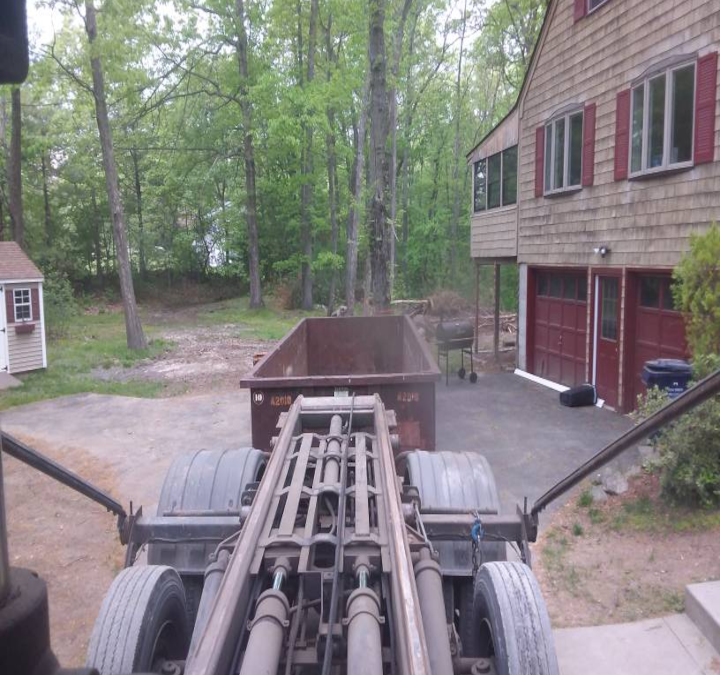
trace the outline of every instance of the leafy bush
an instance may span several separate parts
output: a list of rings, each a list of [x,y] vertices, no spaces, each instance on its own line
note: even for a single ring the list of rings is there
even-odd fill
[[[716,397],[684,415],[653,438],[653,442],[660,455],[661,484],[664,495],[672,501],[686,505],[713,508],[720,507],[720,400]],[[637,417],[645,418],[667,403],[668,395],[654,387],[640,404]],[[720,356],[714,355],[697,358],[694,363],[695,378],[700,379],[720,367]]]
[[[72,285],[66,276],[56,271],[46,272],[43,287],[44,312],[46,333],[49,338],[56,339],[66,336],[73,319],[79,312],[79,306],[74,296]]]
[[[695,357],[707,354],[720,354],[720,228],[715,222],[707,232],[701,235],[692,235],[690,241],[690,251],[684,257],[674,273],[675,281],[674,290],[675,302],[678,309],[687,315],[686,327],[688,343]]]

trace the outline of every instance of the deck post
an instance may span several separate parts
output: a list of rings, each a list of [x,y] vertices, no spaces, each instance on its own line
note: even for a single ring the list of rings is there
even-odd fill
[[[500,264],[496,262],[494,265],[494,323],[493,348],[495,361],[499,361],[499,353],[500,347],[499,343],[500,323]]]
[[[480,289],[480,266],[477,260],[475,262],[476,280],[475,287],[475,331],[474,350],[477,355],[479,349],[479,307],[480,303],[479,299]]]

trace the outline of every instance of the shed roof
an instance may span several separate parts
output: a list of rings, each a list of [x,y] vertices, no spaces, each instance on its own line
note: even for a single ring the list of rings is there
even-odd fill
[[[0,242],[0,281],[27,280],[42,280],[43,276],[41,272],[17,243],[13,241],[7,242]]]

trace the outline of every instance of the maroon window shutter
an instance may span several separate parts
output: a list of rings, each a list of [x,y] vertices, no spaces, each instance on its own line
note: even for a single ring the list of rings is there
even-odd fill
[[[630,112],[631,90],[629,89],[618,93],[616,104],[615,158],[614,165],[614,177],[616,181],[625,180],[628,176],[629,145],[630,139]]]
[[[585,106],[583,122],[583,139],[582,162],[582,186],[592,186],[594,182],[595,141],[596,117],[596,103],[590,103]]]
[[[586,14],[587,6],[587,0],[574,0],[574,22],[576,22],[583,18]]]
[[[15,323],[14,306],[14,296],[13,289],[6,286],[5,289],[6,311],[7,319],[7,323]]]
[[[39,295],[39,291],[36,287],[31,290],[31,301],[32,321],[40,321]]]
[[[694,155],[695,164],[701,164],[714,161],[715,149],[715,130],[717,85],[718,53],[714,52],[700,58],[697,63],[697,78],[695,124]]]
[[[535,168],[535,197],[542,197],[544,192],[544,158],[545,136],[545,130],[544,126],[536,128]]]

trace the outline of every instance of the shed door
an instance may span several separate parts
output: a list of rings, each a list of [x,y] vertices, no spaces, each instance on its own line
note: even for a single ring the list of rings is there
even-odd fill
[[[585,381],[586,324],[587,312],[587,278],[584,272],[571,271],[563,272],[537,271],[536,283],[533,352],[533,373],[542,377],[570,386],[574,386]]]
[[[5,292],[13,292],[2,285],[0,287],[1,302],[0,315],[0,372],[8,372],[8,356],[7,333],[7,329],[8,323],[6,313],[6,302],[4,296]]]
[[[681,313],[674,310],[670,275],[641,275],[637,277],[635,304],[635,342],[633,346],[632,376],[633,384],[631,392],[634,407],[638,395],[647,391],[640,378],[645,361],[660,358],[686,359],[688,355],[683,317]]]

